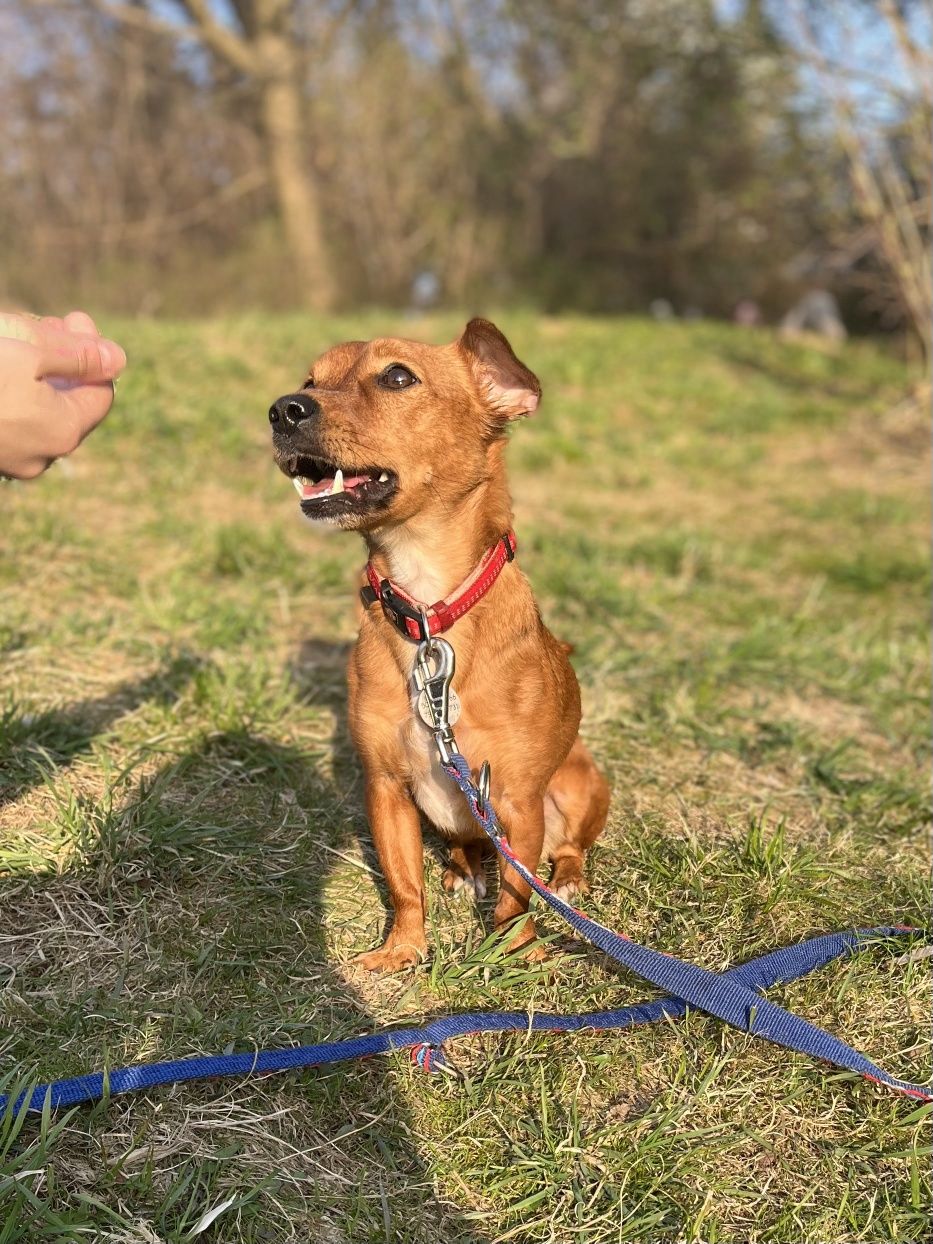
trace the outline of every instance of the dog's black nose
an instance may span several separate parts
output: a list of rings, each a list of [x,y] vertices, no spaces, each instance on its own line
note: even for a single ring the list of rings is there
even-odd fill
[[[320,413],[319,403],[310,395],[303,393],[296,393],[281,397],[272,405],[269,411],[269,417],[270,423],[275,424],[283,423],[288,427],[296,427],[302,422]]]

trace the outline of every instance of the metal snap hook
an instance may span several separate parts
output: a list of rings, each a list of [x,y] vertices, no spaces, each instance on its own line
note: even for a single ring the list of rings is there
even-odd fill
[[[490,793],[491,773],[490,762],[487,760],[483,762],[480,770],[477,784],[478,792],[478,804],[479,810],[485,814],[490,809],[489,802]]]
[[[414,672],[414,681],[419,694],[417,708],[422,719],[434,732],[440,748],[440,735],[446,740],[446,752],[441,752],[446,764],[453,739],[450,728],[458,720],[460,712],[459,700],[451,686],[455,668],[455,651],[447,641],[435,638],[423,641],[419,645]]]

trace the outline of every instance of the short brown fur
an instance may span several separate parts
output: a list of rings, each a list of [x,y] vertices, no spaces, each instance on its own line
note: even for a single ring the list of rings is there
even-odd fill
[[[493,324],[473,319],[458,340],[446,346],[431,346],[395,338],[341,344],[321,356],[300,395],[312,395],[317,413],[294,429],[274,434],[275,457],[284,471],[295,474],[296,454],[311,454],[343,467],[377,466],[392,474],[393,494],[376,509],[347,510],[325,520],[362,533],[376,571],[428,605],[450,594],[511,525],[511,505],[504,465],[506,424],[536,409],[541,387]],[[544,626],[525,575],[515,561],[505,567],[488,594],[444,634],[456,652],[455,686],[463,708],[455,731],[461,751],[476,768],[487,757],[492,765],[491,796],[514,852],[533,871],[544,852],[553,863],[552,882],[567,897],[583,890],[583,856],[604,828],[609,802],[608,787],[578,735],[581,696],[567,650]],[[416,648],[392,627],[376,604],[365,610],[348,670],[350,730],[364,768],[367,813],[394,910],[394,922],[383,946],[358,957],[364,968],[393,972],[417,961],[426,952],[422,817],[451,843],[451,862],[443,884],[485,894],[482,857],[485,840],[456,788],[438,768],[431,733],[412,710],[411,678]],[[505,866],[494,914],[495,927],[505,927],[528,911],[529,888]],[[418,380],[401,392],[380,387],[379,376],[393,364],[401,364]],[[536,937],[530,918],[514,933],[516,947]]]

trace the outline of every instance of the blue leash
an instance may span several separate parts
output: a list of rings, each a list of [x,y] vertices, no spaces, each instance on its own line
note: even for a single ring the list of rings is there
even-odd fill
[[[573,1015],[553,1015],[523,1012],[476,1012],[444,1017],[420,1026],[377,1032],[351,1039],[276,1050],[195,1058],[133,1066],[44,1084],[14,1098],[0,1096],[0,1109],[26,1109],[41,1112],[46,1102],[53,1109],[100,1099],[108,1094],[131,1092],[190,1080],[230,1076],[248,1076],[371,1056],[408,1048],[414,1061],[427,1071],[444,1068],[443,1045],[462,1035],[495,1032],[573,1032],[583,1030],[616,1030],[681,1017],[691,1008],[716,1016],[740,1030],[857,1073],[874,1082],[924,1101],[933,1100],[933,1088],[896,1079],[833,1035],[767,1000],[757,991],[773,985],[793,981],[875,939],[909,936],[919,931],[905,926],[890,926],[824,935],[790,947],[780,948],[723,973],[716,973],[638,944],[602,926],[556,895],[514,856],[494,812],[473,779],[464,756],[449,748],[444,769],[466,797],[471,811],[497,851],[552,909],[599,949],[652,984],[668,991],[669,996],[618,1009]]]

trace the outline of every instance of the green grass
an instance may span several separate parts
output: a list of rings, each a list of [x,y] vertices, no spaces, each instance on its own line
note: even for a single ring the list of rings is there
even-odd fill
[[[373,313],[354,318],[106,324],[132,358],[112,417],[72,461],[33,485],[3,487],[0,575],[0,862],[5,920],[0,934],[0,1071],[6,1086],[138,1061],[319,1041],[451,1011],[480,1008],[593,1009],[626,1004],[651,992],[540,917],[556,953],[542,966],[511,960],[470,909],[442,894],[440,847],[428,850],[431,963],[394,979],[365,979],[348,961],[377,942],[386,917],[345,722],[343,679],[361,551],[354,537],[318,532],[299,521],[292,491],[271,465],[265,411],[328,343],[389,329],[440,341],[457,332],[457,317],[405,323]],[[906,381],[897,363],[866,344],[833,355],[725,326],[511,316],[501,322],[545,386],[541,413],[516,430],[510,453],[522,561],[554,632],[574,642],[585,707],[584,732],[616,791],[610,824],[589,862],[589,911],[635,938],[717,969],[826,929],[927,921],[928,558],[926,419],[899,403]],[[468,1038],[449,1051],[460,1078],[424,1077],[404,1055],[263,1079],[184,1085],[47,1118],[7,1118],[0,1126],[0,1244],[74,1241],[414,1243],[920,1241],[928,1236],[929,1109],[694,1016],[682,1022],[618,1034]],[[771,994],[910,1079],[928,1079],[928,960],[896,961],[904,948],[881,945]],[[230,1205],[198,1235],[203,1214]]]

